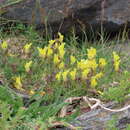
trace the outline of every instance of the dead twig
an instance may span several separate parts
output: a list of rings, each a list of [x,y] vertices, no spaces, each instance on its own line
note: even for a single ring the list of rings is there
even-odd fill
[[[69,103],[69,105],[63,107],[60,112],[59,116],[61,117],[65,117],[67,115],[67,111],[70,105],[73,104],[74,101],[83,101],[87,103],[87,104],[90,108],[90,110],[97,109],[95,108],[99,107],[107,111],[114,112],[119,112],[124,111],[130,108],[130,104],[126,106],[122,107],[124,108],[118,109],[112,109],[105,107],[105,106],[99,99],[93,98],[89,98],[86,96],[82,96],[84,97],[71,97],[69,98],[64,101],[65,103]]]
[[[105,110],[113,112],[119,112],[127,110],[130,108],[130,104],[126,106],[122,107],[124,108],[118,109],[111,109],[104,106],[105,105],[100,103],[102,102],[98,99],[94,98],[89,98],[90,101],[95,101],[97,103],[90,108],[93,109],[98,107],[98,106]]]
[[[82,99],[82,97],[71,97],[67,99],[63,102],[71,104],[75,101],[78,101]],[[69,105],[65,106],[61,109],[61,110],[59,114],[59,117],[65,117],[67,113],[67,111],[69,107],[68,108]]]
[[[53,121],[51,128],[55,128],[59,126],[67,127],[68,128],[72,130],[77,130],[77,128],[70,124],[58,121],[54,122]]]

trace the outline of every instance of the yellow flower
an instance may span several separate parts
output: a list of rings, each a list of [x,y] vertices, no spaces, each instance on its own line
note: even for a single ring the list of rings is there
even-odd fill
[[[71,79],[74,80],[76,79],[76,71],[77,73],[76,67],[74,70],[69,72]]]
[[[52,46],[55,42],[55,40],[50,40],[49,42],[49,46]]]
[[[82,71],[82,78],[85,79],[86,79],[90,71],[90,69],[86,69]]]
[[[87,66],[88,61],[83,59],[77,63],[77,68],[83,70],[88,67]]]
[[[91,87],[96,87],[97,85],[97,81],[95,77],[92,77],[91,80]]]
[[[87,49],[87,51],[88,59],[92,59],[95,58],[96,54],[96,49],[92,47],[89,49]]]
[[[3,50],[7,49],[8,45],[6,41],[3,41],[1,45],[1,47]]]
[[[60,50],[58,51],[63,50],[64,50],[65,43],[61,43],[61,44],[58,49]]]
[[[58,47],[59,53],[60,58],[63,58],[65,53],[64,45],[66,44],[63,43]]]
[[[32,43],[28,43],[30,44],[26,44],[24,47],[24,49],[25,53],[29,53],[29,51],[32,45]]]
[[[41,94],[39,95],[43,96],[47,93],[44,91],[43,91],[39,93]]]
[[[76,58],[75,57],[71,55],[70,58],[70,63],[73,64],[76,62]]]
[[[115,71],[118,71],[119,70],[119,66],[121,61],[120,58],[116,52],[113,52],[114,67]]]
[[[58,34],[59,38],[58,38],[61,43],[63,42],[64,36],[59,32]]]
[[[62,73],[63,81],[67,81],[67,77],[69,72],[69,70],[67,70]]]
[[[21,77],[19,76],[17,77],[15,77],[14,80],[15,80],[14,87],[19,90],[23,90],[22,86]]]
[[[119,71],[119,68],[120,62],[118,61],[114,63],[114,65],[115,71]]]
[[[25,67],[26,72],[29,72],[30,70],[31,64],[32,66],[32,61],[30,61],[26,63],[24,67]]]
[[[28,93],[31,95],[34,95],[35,93],[36,92],[32,90]]]
[[[103,73],[101,72],[95,75],[95,79],[97,79],[97,80],[101,78],[102,76],[103,78]]]
[[[91,59],[93,60],[88,60],[87,64],[87,68],[90,68],[94,70],[98,67],[98,64],[97,64],[95,59]]]
[[[96,91],[101,95],[103,95],[103,92],[100,91]]]
[[[54,46],[54,47],[56,50],[59,46],[60,45],[56,42]]]
[[[58,69],[63,69],[64,67],[64,62],[61,62],[58,67],[60,68]]]
[[[60,50],[59,53],[60,58],[63,58],[65,53],[65,50]]]
[[[53,50],[50,48],[48,48],[47,55],[49,57],[53,54]]]
[[[37,47],[39,54],[40,57],[45,58],[47,50],[47,47],[44,48],[44,49]]]
[[[101,72],[97,74],[96,75],[91,77],[91,86],[93,87],[97,86],[97,80],[101,78],[103,75],[103,73]]]
[[[105,59],[104,58],[100,58],[99,61],[99,67],[101,68],[105,67],[106,63],[107,64]]]
[[[119,55],[115,52],[113,52],[113,55],[114,61],[119,61],[120,59]]]
[[[60,72],[56,74],[55,78],[59,81],[61,80],[62,73]]]
[[[95,59],[87,60],[82,59],[81,61],[77,63],[77,68],[82,70],[87,69],[91,69],[95,70],[98,66],[98,64],[97,64]]]
[[[59,56],[56,54],[55,53],[53,61],[56,66],[60,61]]]
[[[8,53],[8,56],[13,57],[18,56],[16,54]]]

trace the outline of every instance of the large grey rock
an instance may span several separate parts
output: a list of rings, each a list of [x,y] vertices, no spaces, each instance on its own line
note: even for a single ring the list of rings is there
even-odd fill
[[[102,109],[98,109],[100,110],[94,110],[85,114],[82,115],[75,120],[72,124],[75,126],[80,127],[84,130],[109,130],[113,128],[114,127],[118,129],[119,130],[125,129],[126,128],[129,123],[130,125],[130,109],[127,110],[122,112],[109,112]]]
[[[112,112],[104,110],[104,109],[99,108],[95,110],[91,110],[90,112],[85,113],[78,117],[70,123],[74,126],[78,128],[80,128],[80,130],[115,130],[115,127],[118,130],[125,130],[128,126],[130,123],[130,109],[124,110],[126,111],[118,112]],[[106,107],[114,109],[113,106],[114,108],[117,104],[113,102],[112,102],[110,103],[109,103],[105,105]],[[60,129],[56,129],[59,130],[71,130],[67,128],[62,128]]]
[[[0,11],[1,17],[6,18],[10,20],[17,20],[30,24],[32,23],[36,25],[39,29],[45,26],[46,20],[47,20],[48,25],[48,29],[49,27],[54,31],[59,31],[57,30],[64,32],[69,31],[71,27],[76,27],[78,31],[79,29],[80,28],[90,28],[91,26],[96,29],[101,26],[101,23],[103,23],[106,30],[111,31],[111,32],[116,31],[120,28],[124,26],[125,24],[129,25],[126,27],[130,27],[130,0],[21,0],[21,2],[14,2],[10,4],[6,2],[8,0],[0,0],[0,7],[1,7]]]

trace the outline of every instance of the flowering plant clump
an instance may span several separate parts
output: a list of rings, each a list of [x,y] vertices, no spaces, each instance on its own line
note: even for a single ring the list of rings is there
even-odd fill
[[[119,71],[119,66],[121,61],[120,58],[116,52],[113,52],[113,56],[114,66],[115,71]]]
[[[16,89],[20,91],[25,92],[31,95],[35,94],[39,90],[43,92],[38,93],[44,95],[47,94],[52,94],[52,96],[57,89],[55,88],[63,88],[63,93],[66,93],[74,89],[81,91],[82,89],[83,88],[87,90],[93,90],[97,89],[97,91],[99,94],[103,93],[99,90],[102,90],[103,92],[102,88],[98,87],[103,78],[106,77],[106,69],[108,65],[108,63],[106,59],[102,57],[98,58],[98,54],[96,48],[91,47],[88,49],[86,49],[86,53],[84,57],[85,58],[79,58],[79,56],[74,53],[69,54],[66,48],[66,44],[64,41],[64,36],[60,33],[58,33],[58,38],[48,41],[48,45],[44,46],[45,47],[38,46],[34,46],[33,43],[29,43],[22,45],[21,50],[22,48],[21,55],[17,54],[13,54],[15,53],[9,51],[9,47],[10,45],[5,41],[1,44],[0,49],[2,53],[6,58],[6,60],[3,60],[5,66],[9,67],[10,73],[11,71],[11,75],[7,75],[6,75],[7,73],[8,69],[5,69],[5,74],[12,88]],[[113,63],[112,65],[117,74],[119,72],[120,68],[121,59],[120,58],[116,52],[113,52],[112,59],[113,57]]]

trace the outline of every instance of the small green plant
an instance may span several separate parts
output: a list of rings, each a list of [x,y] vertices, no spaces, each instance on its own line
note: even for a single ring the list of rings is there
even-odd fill
[[[130,125],[127,125],[127,126],[126,130],[130,130]]]
[[[112,87],[110,87],[107,89],[109,90],[104,93],[104,98],[108,99],[109,100],[114,100],[118,102],[122,102],[126,100],[128,97],[129,92],[130,94],[130,87],[129,89],[130,84],[129,79],[130,75],[129,72],[125,71],[123,75],[119,78],[118,77],[117,83],[118,84]]]
[[[116,126],[117,122],[117,118],[113,116],[112,119],[107,122],[107,130],[118,130],[118,128]]]

